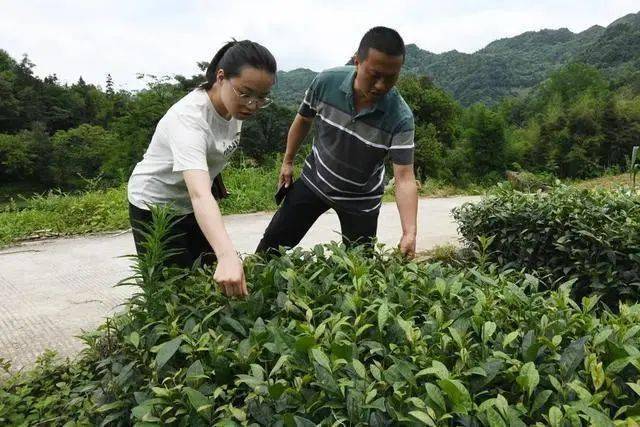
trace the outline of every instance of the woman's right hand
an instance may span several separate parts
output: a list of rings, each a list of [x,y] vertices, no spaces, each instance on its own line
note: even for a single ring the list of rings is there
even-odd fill
[[[293,162],[283,161],[280,172],[279,178],[278,187],[285,185],[285,187],[289,187],[291,185],[293,177]]]
[[[238,296],[243,297],[248,295],[248,291],[246,284],[243,266],[242,262],[236,253],[231,253],[231,254],[218,258],[218,263],[213,277],[214,281],[219,284],[224,294],[228,296]]]

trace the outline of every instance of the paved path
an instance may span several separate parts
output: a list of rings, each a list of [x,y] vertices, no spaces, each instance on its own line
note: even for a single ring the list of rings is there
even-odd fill
[[[117,311],[120,305],[134,291],[133,287],[112,287],[120,280],[130,275],[130,260],[121,256],[135,253],[130,231],[115,234],[58,239],[25,243],[0,250],[0,357],[11,361],[15,369],[31,364],[44,349],[51,348],[66,356],[74,355],[83,345],[75,336],[83,330],[91,330],[103,322],[105,317]],[[457,240],[456,226],[450,215],[451,209],[465,202],[476,201],[478,197],[420,199],[417,250],[423,250]],[[263,213],[225,216],[224,221],[238,250],[244,253],[252,253],[273,214]],[[339,223],[334,211],[323,214],[300,245],[305,247],[332,240],[339,240]],[[402,233],[395,203],[384,204],[380,213],[378,237],[383,243],[396,246]]]

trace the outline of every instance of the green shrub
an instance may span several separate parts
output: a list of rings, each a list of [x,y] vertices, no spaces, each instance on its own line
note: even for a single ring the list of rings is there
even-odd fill
[[[632,187],[635,191],[636,185],[636,178],[637,174],[640,169],[640,160],[638,160],[638,151],[640,147],[638,146],[634,146],[632,151],[632,155],[630,165],[630,172],[632,183]]]
[[[437,131],[433,123],[426,126],[419,126],[416,128],[415,141],[415,156],[414,163],[416,178],[422,181],[426,180],[428,177],[439,178],[444,164],[443,145],[437,138]]]
[[[163,269],[162,232],[170,220],[161,215],[156,228],[150,231],[147,255],[138,260],[136,274],[141,291],[128,302],[128,310],[85,338],[89,346],[78,360],[55,367],[47,357],[34,371],[12,377],[0,386],[0,423],[13,425],[42,423],[54,425],[167,425],[192,426],[279,425],[283,426],[340,425],[582,425],[614,425],[629,425],[640,417],[640,305],[621,306],[618,314],[595,312],[598,298],[584,298],[581,308],[569,297],[571,282],[564,283],[557,291],[541,291],[538,279],[511,271],[498,272],[494,265],[482,263],[477,268],[455,269],[436,264],[407,262],[394,253],[382,252],[368,259],[360,249],[347,252],[337,245],[315,247],[312,251],[299,250],[268,261],[252,258],[245,263],[251,295],[245,300],[230,300],[220,294],[211,280],[211,271]]]
[[[541,276],[550,275],[552,279],[577,278],[576,290],[578,297],[593,292],[603,295],[605,301],[613,306],[619,298],[639,301],[640,290],[640,196],[627,190],[608,191],[600,190],[582,190],[565,186],[558,187],[547,193],[528,194],[511,190],[505,186],[475,205],[467,204],[455,210],[453,214],[459,225],[459,231],[469,244],[473,246],[477,236],[494,236],[490,259],[511,267],[535,270]]]
[[[555,183],[556,179],[553,175],[545,173],[533,173],[525,171],[518,172],[512,171],[507,171],[506,176],[513,189],[526,192],[534,192],[538,190],[549,190]]]
[[[52,157],[51,171],[56,185],[77,188],[82,182],[82,177],[89,178],[95,178],[107,162],[113,148],[117,143],[117,135],[99,126],[84,124],[76,128],[57,132],[51,137]]]

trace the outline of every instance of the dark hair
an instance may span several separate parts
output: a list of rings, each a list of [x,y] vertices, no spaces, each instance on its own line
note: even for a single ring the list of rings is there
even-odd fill
[[[367,59],[369,53],[369,49],[372,48],[391,56],[403,56],[403,62],[406,53],[404,42],[398,32],[390,28],[379,26],[367,31],[361,40],[357,53],[358,57],[361,61]]]
[[[240,75],[243,66],[249,66],[266,71],[272,74],[276,74],[277,68],[276,60],[267,48],[257,43],[247,40],[238,41],[232,40],[224,45],[214,56],[206,70],[206,82],[199,86],[206,90],[210,90],[216,80],[216,74],[219,69],[224,69],[226,79]]]

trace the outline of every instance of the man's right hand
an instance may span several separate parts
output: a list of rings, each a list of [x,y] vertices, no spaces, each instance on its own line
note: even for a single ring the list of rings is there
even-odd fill
[[[236,253],[233,253],[219,258],[218,263],[213,278],[220,286],[224,294],[228,296],[238,296],[243,297],[248,295],[242,261]]]
[[[289,162],[285,160],[282,164],[279,177],[278,186],[279,187],[283,185],[288,188],[291,184],[293,179],[293,162]]]

